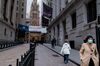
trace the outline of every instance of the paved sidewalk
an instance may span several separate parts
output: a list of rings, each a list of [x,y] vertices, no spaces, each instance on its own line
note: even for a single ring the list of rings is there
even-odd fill
[[[23,55],[29,48],[29,44],[23,44],[21,45],[15,46],[11,48],[4,50],[0,52],[0,66],[9,66],[7,65],[12,64],[12,66],[16,66],[16,60],[18,57],[20,61],[21,55]]]
[[[69,57],[69,58],[78,64],[80,64],[80,60],[79,51],[72,49],[71,48],[71,53]],[[59,46],[55,46],[55,48],[54,50],[51,46],[51,44],[44,44],[44,45],[57,52],[60,53],[61,49],[61,47]]]
[[[46,47],[42,45],[38,45],[36,48],[35,57],[35,66],[78,66],[69,61],[69,63],[68,64],[64,64],[63,59],[63,57],[56,53]]]

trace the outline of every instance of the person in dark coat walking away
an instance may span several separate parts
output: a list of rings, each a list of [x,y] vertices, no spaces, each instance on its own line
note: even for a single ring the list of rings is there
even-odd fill
[[[52,48],[55,48],[56,40],[54,37],[51,42],[52,46]]]

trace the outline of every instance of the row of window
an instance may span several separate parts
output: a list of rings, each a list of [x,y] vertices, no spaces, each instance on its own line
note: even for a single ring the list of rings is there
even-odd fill
[[[24,0],[22,3],[22,12],[24,11],[24,7],[23,9],[24,5]],[[21,14],[21,18],[24,18],[23,14]],[[17,1],[17,5],[20,5],[19,4],[19,1]],[[16,13],[16,17],[18,17],[18,13]],[[17,7],[16,9],[18,12],[18,6]]]
[[[22,3],[22,6],[24,6],[24,0]],[[19,1],[17,1],[17,5],[19,5]]]
[[[97,16],[96,3],[96,2],[97,1],[93,0],[86,5],[87,9],[87,19],[88,23],[93,21],[96,20]],[[75,28],[76,28],[77,23],[76,22],[77,18],[76,20],[76,12],[72,13],[74,14],[71,14],[72,22],[72,29]]]
[[[16,9],[18,12],[18,5]],[[24,10],[24,8],[22,8],[22,13]]]
[[[95,16],[97,16],[96,11],[96,1],[94,0],[90,2],[86,5],[87,7],[87,19],[88,23],[93,21],[96,20],[97,17]],[[76,28],[77,24],[76,20],[77,22],[76,13],[77,12],[75,12],[71,14],[72,24],[72,29]],[[65,36],[65,38],[68,38],[68,35],[66,33],[66,23],[66,19],[62,22],[63,24],[64,34],[66,34]],[[60,32],[59,34],[60,29],[60,25],[58,23],[57,28],[58,31],[57,36],[59,36]],[[54,32],[54,36],[56,34],[55,31],[55,27],[53,28]]]
[[[24,18],[24,16],[25,15],[21,14],[21,18]],[[18,13],[16,13],[16,17],[18,17]]]

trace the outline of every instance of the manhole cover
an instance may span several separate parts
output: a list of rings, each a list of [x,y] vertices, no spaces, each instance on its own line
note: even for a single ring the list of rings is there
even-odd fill
[[[60,56],[58,55],[52,54],[54,55],[51,56],[58,57]]]

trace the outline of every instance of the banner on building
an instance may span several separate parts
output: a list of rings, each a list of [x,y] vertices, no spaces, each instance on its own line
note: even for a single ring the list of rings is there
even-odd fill
[[[44,3],[43,4],[43,16],[44,16],[48,18],[52,18],[52,8],[47,5]]]
[[[52,8],[47,5],[44,3],[43,4],[43,8],[42,21],[42,26],[44,26],[45,27],[49,25],[49,21],[52,17]]]
[[[42,16],[42,26],[48,26],[49,24],[49,19],[45,18],[47,17]]]

